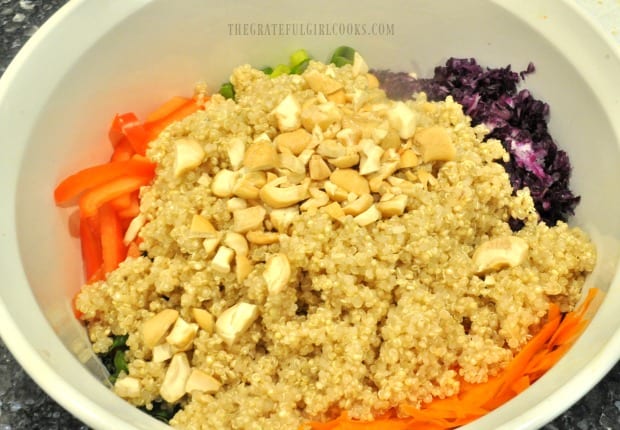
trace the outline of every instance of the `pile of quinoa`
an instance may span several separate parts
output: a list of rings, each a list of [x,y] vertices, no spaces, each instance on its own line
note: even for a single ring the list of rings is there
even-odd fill
[[[459,380],[482,382],[502,370],[541,325],[552,301],[568,312],[580,298],[584,280],[595,264],[596,250],[584,232],[561,222],[551,228],[540,222],[527,188],[514,193],[504,168],[495,161],[509,157],[498,141],[481,142],[487,132],[482,126],[472,128],[460,105],[450,99],[429,103],[423,93],[405,102],[390,101],[360,65],[340,67],[312,61],[303,75],[283,75],[273,79],[246,64],[235,69],[231,77],[236,93],[234,101],[214,94],[202,110],[168,127],[150,145],[147,156],[158,164],[154,182],[141,190],[140,257],[127,259],[103,281],[84,286],[76,301],[96,353],[106,353],[116,335],[128,335],[126,356],[129,372],[122,372],[113,388],[130,403],[149,409],[162,400],[162,390],[172,358],[154,359],[152,343],[145,341],[144,326],[164,309],[174,309],[194,333],[186,346],[167,348],[167,352],[184,355],[191,369],[197,369],[217,383],[214,389],[189,391],[173,402],[181,406],[169,424],[180,429],[295,429],[309,420],[329,420],[345,409],[351,417],[368,420],[380,412],[403,403],[418,405],[459,392]],[[375,216],[369,224],[354,215],[339,216],[319,203],[299,209],[304,200],[291,204],[295,215],[283,227],[270,218],[273,208],[259,198],[214,195],[214,179],[220,170],[248,173],[231,158],[231,147],[241,142],[246,152],[257,142],[272,142],[293,128],[280,113],[284,100],[297,102],[302,128],[312,137],[306,148],[314,153],[322,142],[335,141],[360,153],[360,142],[382,148],[382,166],[408,149],[415,160],[391,173],[372,194],[373,208],[395,196],[405,195],[403,214]],[[219,248],[225,246],[224,233],[233,231],[249,239],[248,232],[237,230],[233,213],[243,207],[263,207],[266,213],[258,229],[278,239],[264,245],[248,239],[245,260],[250,269],[239,276],[237,256],[228,258],[229,270],[213,263]],[[527,246],[521,260],[481,270],[473,263],[476,250],[498,238],[511,238]],[[248,325],[230,341],[218,328],[218,318],[228,309],[241,302],[254,306],[255,314]],[[260,170],[267,180],[288,175],[291,185],[306,184],[325,194],[325,179],[310,180],[308,153],[294,154],[307,171],[299,177],[279,165]],[[417,137],[430,128],[441,129],[450,139],[453,155],[433,157]],[[282,288],[272,290],[265,275],[267,261],[275,255],[284,255],[291,269]],[[179,172],[179,140],[189,140],[203,148],[202,161]],[[326,95],[307,74],[324,76],[339,89]],[[326,123],[316,124],[304,117],[304,109],[317,108],[329,117]],[[195,231],[195,215],[209,222],[216,232]],[[195,309],[206,310],[216,324],[197,323]],[[342,208],[359,196],[347,191],[343,201],[328,199]],[[522,220],[525,227],[514,233],[508,224],[511,218]],[[322,156],[331,172],[338,169]],[[216,247],[205,244],[216,236]]]

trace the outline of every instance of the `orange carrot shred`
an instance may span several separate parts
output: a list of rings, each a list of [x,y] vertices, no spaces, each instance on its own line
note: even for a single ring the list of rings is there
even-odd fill
[[[434,430],[443,430],[452,429],[470,422],[498,407],[525,390],[556,363],[566,352],[571,347],[572,343],[585,327],[587,322],[584,318],[598,292],[598,289],[591,289],[584,301],[575,311],[562,315],[558,306],[554,304],[550,304],[546,321],[540,329],[521,350],[501,373],[491,378],[485,383],[473,384],[462,380],[459,394],[443,399],[436,399],[420,408],[413,405],[403,404],[399,405],[398,410],[410,418],[398,418],[393,409],[371,422],[365,422],[349,419],[345,411],[336,419],[323,423],[312,422],[307,424],[313,430],[377,430],[381,429]]]

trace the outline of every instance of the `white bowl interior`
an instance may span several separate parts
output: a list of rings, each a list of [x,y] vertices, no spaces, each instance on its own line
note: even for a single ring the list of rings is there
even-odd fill
[[[37,34],[7,72],[0,86],[0,118],[5,134],[5,155],[2,160],[2,187],[8,207],[1,215],[3,271],[8,278],[1,290],[0,321],[5,342],[36,381],[59,402],[91,426],[102,429],[165,427],[117,398],[100,383],[101,369],[93,358],[83,329],[72,315],[70,300],[82,283],[79,242],[68,234],[68,219],[73,209],[56,209],[52,199],[53,188],[60,179],[80,168],[105,160],[110,151],[106,138],[107,124],[116,112],[134,111],[142,115],[173,94],[190,94],[196,81],[203,80],[215,91],[236,64],[249,63],[258,66],[285,62],[292,51],[304,47],[317,59],[326,59],[332,49],[345,43],[359,49],[371,66],[414,71],[425,76],[450,56],[473,57],[490,66],[510,65],[521,71],[533,60],[538,71],[527,78],[526,86],[551,105],[551,130],[558,143],[570,154],[574,169],[572,187],[583,197],[573,222],[588,230],[599,246],[599,264],[588,284],[607,291],[607,296],[586,333],[557,366],[527,392],[467,428],[490,429],[505,425],[514,429],[536,428],[567,408],[599,380],[620,356],[620,315],[612,304],[619,299],[620,287],[617,277],[620,202],[615,191],[620,179],[620,124],[611,120],[620,117],[620,91],[615,83],[620,73],[620,54],[567,2],[486,2],[475,0],[455,2],[427,0],[359,1],[353,10],[349,3],[317,0],[305,6],[281,0],[258,3],[191,0],[176,2],[143,0],[132,2],[71,2]],[[388,24],[395,34],[383,36],[345,34],[319,35],[258,36],[232,35],[230,24],[346,24]],[[306,28],[306,33],[319,30],[317,26]]]

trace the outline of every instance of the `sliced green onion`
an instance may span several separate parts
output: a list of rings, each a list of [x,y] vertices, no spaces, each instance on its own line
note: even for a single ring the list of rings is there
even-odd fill
[[[273,72],[273,68],[269,66],[265,67],[260,70],[267,75],[271,75]]]
[[[355,49],[348,46],[341,46],[336,49],[332,55],[330,62],[334,64],[338,67],[341,67],[347,64],[353,64],[354,59]]]
[[[310,57],[308,53],[305,49],[300,49],[291,54],[290,59],[290,63],[291,69],[293,69],[297,66],[301,64],[310,60]]]
[[[124,335],[120,335],[116,336],[113,338],[113,342],[108,351],[111,351],[117,348],[125,347],[126,346],[126,342],[128,338],[128,334]]]
[[[308,58],[301,62],[302,63],[297,64],[291,68],[291,74],[301,74],[305,71],[309,64],[310,60],[310,58]]]
[[[283,74],[288,74],[292,71],[291,70],[289,66],[284,64],[279,64],[274,68],[272,73],[269,75],[273,78],[274,78]]]
[[[235,94],[234,87],[231,82],[227,82],[223,84],[222,84],[220,88],[219,92],[224,98],[229,99],[234,99]]]

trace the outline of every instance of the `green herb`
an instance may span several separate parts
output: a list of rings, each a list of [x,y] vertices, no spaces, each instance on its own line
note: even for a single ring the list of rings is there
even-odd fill
[[[181,406],[178,404],[171,404],[161,401],[163,402],[153,402],[153,408],[150,410],[148,410],[144,407],[139,407],[140,410],[167,424],[168,424],[170,419],[174,416]]]
[[[287,65],[284,64],[280,64],[275,67],[270,75],[270,77],[274,78],[283,74],[290,74],[291,70],[291,68]]]
[[[110,374],[109,380],[113,385],[118,377],[121,371],[128,373],[128,369],[125,354],[125,352],[128,348],[126,344],[129,335],[118,335],[113,337],[113,341],[107,352],[99,355],[102,362]]]
[[[233,99],[234,101],[235,93],[235,92],[233,84],[229,82],[225,82],[227,83],[222,84],[219,91],[220,94],[227,99]]]
[[[334,64],[338,67],[341,67],[347,64],[353,64],[355,52],[355,49],[348,46],[339,46],[334,52],[329,62]]]

